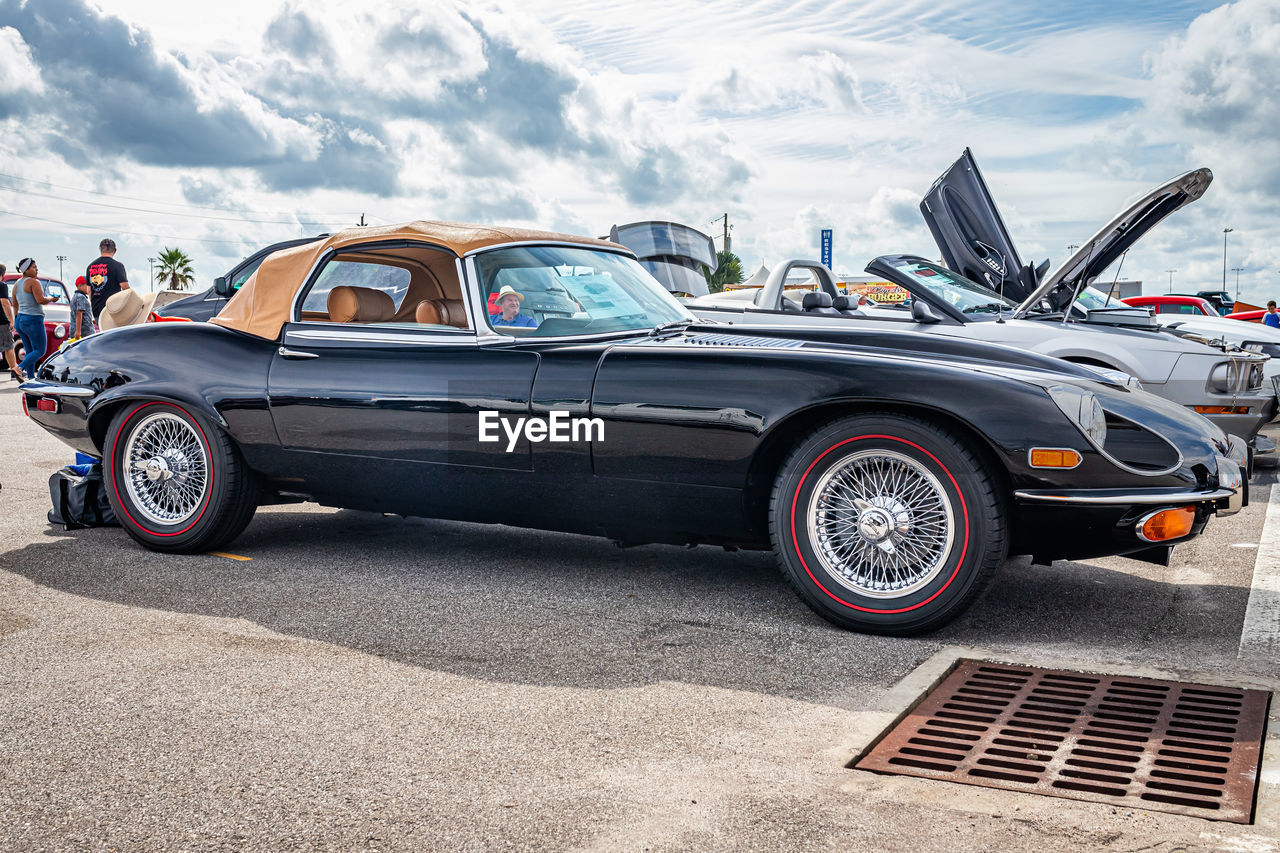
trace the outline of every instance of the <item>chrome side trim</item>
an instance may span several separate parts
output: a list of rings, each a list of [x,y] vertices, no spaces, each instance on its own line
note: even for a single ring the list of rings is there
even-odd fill
[[[93,387],[78,385],[70,385],[59,383],[53,383],[37,380],[30,380],[19,385],[19,390],[25,393],[36,394],[43,396],[91,397],[96,395],[97,391]]]
[[[350,329],[299,328],[289,328],[285,330],[284,337],[286,343],[296,340],[313,341],[334,341],[376,343],[455,344],[472,342],[476,339],[472,332],[461,330],[455,333],[435,331],[384,331],[366,327]]]
[[[1237,490],[1228,487],[1207,491],[1172,490],[1160,491],[1156,490],[1132,492],[1102,489],[1061,491],[1045,490],[1017,490],[1014,497],[1024,501],[1102,505],[1145,504],[1167,504],[1192,503],[1219,500],[1235,495]]]

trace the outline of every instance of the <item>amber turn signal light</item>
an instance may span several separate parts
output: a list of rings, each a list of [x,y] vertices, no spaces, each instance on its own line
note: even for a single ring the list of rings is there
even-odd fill
[[[1141,538],[1150,542],[1160,542],[1180,538],[1190,534],[1196,517],[1195,509],[1192,505],[1179,508],[1159,511],[1148,516],[1140,522],[1138,531]]]
[[[1195,412],[1206,415],[1234,415],[1249,414],[1249,406],[1193,406]]]
[[[1080,464],[1082,460],[1081,454],[1074,450],[1066,448],[1032,448],[1030,452],[1030,466],[1036,468],[1045,468],[1068,469],[1074,468]]]

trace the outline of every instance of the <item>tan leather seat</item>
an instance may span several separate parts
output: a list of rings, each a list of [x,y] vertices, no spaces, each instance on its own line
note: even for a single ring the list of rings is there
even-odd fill
[[[330,291],[327,301],[327,310],[331,321],[346,323],[373,323],[390,322],[395,315],[395,304],[390,295],[383,291],[371,288],[348,286],[337,286]]]
[[[446,299],[429,299],[418,303],[415,315],[416,322],[425,324],[446,325],[464,329],[468,327],[462,300]]]

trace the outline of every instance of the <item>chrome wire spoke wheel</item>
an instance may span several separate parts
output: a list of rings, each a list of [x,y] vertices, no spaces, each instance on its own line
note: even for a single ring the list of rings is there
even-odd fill
[[[915,458],[887,449],[857,451],[838,461],[819,478],[808,502],[807,513],[809,538],[825,569],[843,586],[859,595],[881,599],[905,597],[929,585],[944,570],[955,535],[955,520],[951,502],[938,478]]]
[[[197,513],[205,499],[209,484],[209,459],[203,442],[193,426],[173,413],[161,412],[144,417],[132,430],[126,443],[122,461],[124,485],[132,503],[145,518],[157,525],[171,526],[183,523]]]

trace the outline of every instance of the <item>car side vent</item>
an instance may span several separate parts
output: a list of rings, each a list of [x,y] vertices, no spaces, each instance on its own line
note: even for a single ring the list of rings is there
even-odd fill
[[[688,343],[702,345],[775,348],[798,348],[804,346],[804,341],[746,335],[734,335],[718,333],[705,333],[689,336],[684,341]]]

